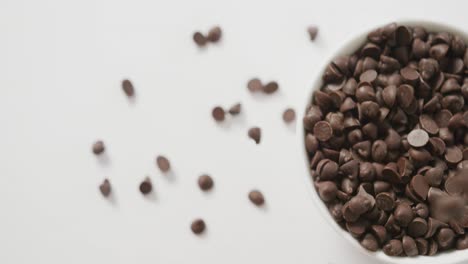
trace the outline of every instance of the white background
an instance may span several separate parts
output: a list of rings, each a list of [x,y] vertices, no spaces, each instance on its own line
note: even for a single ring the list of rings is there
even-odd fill
[[[281,112],[289,105],[302,112],[304,98],[325,59],[354,34],[370,27],[402,18],[431,20],[447,23],[467,30],[466,1],[259,1],[181,0],[125,1],[1,0],[0,8],[0,264],[33,263],[114,263],[185,263],[294,263],[375,264],[336,234],[317,211],[305,180],[303,158],[294,127],[286,126],[281,119]],[[245,87],[248,79],[255,76],[280,82],[280,92],[272,96],[252,96]],[[222,43],[199,50],[191,40],[194,30],[206,31],[218,23],[223,29]],[[218,126],[211,118],[211,108],[218,104],[227,107],[239,101],[243,103],[243,115]],[[212,193],[203,193],[197,188],[196,179],[202,173],[210,173],[216,182]],[[162,175],[156,168],[154,159],[158,153],[170,157],[173,168],[172,175]],[[247,192],[254,188],[260,189],[266,197],[267,207],[259,210],[248,201]],[[136,102],[129,102],[119,86],[122,78],[130,78],[136,86]],[[153,196],[145,198],[138,191],[138,184],[147,174],[153,180],[155,191]],[[197,217],[205,218],[207,225],[207,233],[199,238],[190,232],[190,222]],[[110,201],[102,199],[97,186],[106,176],[111,180],[114,196]],[[107,158],[98,160],[91,152],[91,144],[97,139],[103,139],[107,147]],[[246,137],[248,126],[261,126],[264,134],[260,145],[256,145]],[[314,23],[321,28],[316,43],[309,42],[305,28]]]

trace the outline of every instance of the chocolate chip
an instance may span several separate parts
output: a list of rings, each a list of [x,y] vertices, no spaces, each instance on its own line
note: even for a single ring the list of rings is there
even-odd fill
[[[198,179],[198,184],[201,190],[206,191],[211,190],[214,184],[214,183],[212,178],[208,175],[204,174],[205,175],[201,175]]]
[[[401,241],[400,240],[392,239],[387,244],[383,246],[383,252],[388,255],[391,256],[398,256],[402,254],[403,252],[403,246]]]
[[[387,144],[382,140],[375,140],[372,146],[372,156],[373,160],[377,162],[381,162],[384,161],[387,155]]]
[[[286,123],[290,123],[294,121],[296,117],[296,115],[294,109],[291,108],[287,108],[283,113],[282,117],[284,122]]]
[[[256,190],[253,190],[249,192],[248,197],[251,202],[257,206],[262,206],[265,202],[264,196],[263,195],[260,191]]]
[[[412,237],[408,236],[403,236],[402,241],[403,250],[407,256],[417,256],[418,254],[418,249],[415,241]]]
[[[262,87],[262,91],[267,94],[271,94],[277,91],[279,87],[278,83],[273,81],[272,82],[268,82],[267,84]]]
[[[219,122],[224,121],[225,117],[225,111],[222,107],[218,106],[217,106],[213,108],[212,113],[212,117],[213,117],[215,121]]]
[[[426,181],[430,186],[434,187],[438,187],[441,183],[443,179],[443,175],[444,171],[440,168],[436,167],[432,168],[431,168],[425,172],[424,177]]]
[[[434,119],[437,124],[439,128],[447,127],[449,122],[449,121],[453,115],[452,114],[449,110],[445,109],[443,109],[437,113],[436,112],[435,119]]]
[[[413,42],[412,47],[413,55],[417,58],[422,58],[427,56],[430,46],[425,42],[422,40],[418,38],[416,38]]]
[[[102,154],[105,150],[105,146],[103,142],[104,141],[99,140],[95,142],[92,147],[92,151],[95,155],[99,155]]]
[[[140,192],[145,195],[149,194],[152,190],[152,185],[151,181],[148,177],[140,184],[139,188]]]
[[[395,38],[397,45],[402,46],[406,46],[411,44],[412,40],[412,33],[408,27],[404,26],[398,26],[395,32]]]
[[[318,182],[317,181],[316,186],[320,197],[323,201],[328,202],[332,201],[337,198],[336,197],[337,195],[338,189],[335,183],[330,181],[324,181],[320,182]]]
[[[322,180],[333,180],[338,174],[338,164],[335,162],[331,160],[327,159],[322,159],[317,165],[316,171]]]
[[[425,235],[427,231],[428,227],[427,221],[420,217],[417,217],[410,222],[407,229],[409,235],[416,238],[417,237],[421,237]]]
[[[397,92],[397,98],[398,102],[401,107],[405,108],[409,107],[414,98],[414,89],[412,86],[405,84],[399,86]]]
[[[366,249],[374,252],[378,250],[379,246],[376,238],[371,234],[366,234],[362,240],[361,241],[361,245]]]
[[[200,32],[195,32],[193,35],[193,40],[196,44],[197,46],[201,47],[205,46],[208,41],[206,37]]]
[[[434,119],[433,119],[428,115],[424,114],[419,117],[419,120],[421,127],[429,133],[435,135],[433,134],[437,134],[439,130],[439,127]]]
[[[419,255],[426,255],[428,251],[429,246],[429,242],[426,239],[422,238],[418,238],[416,239],[415,240],[416,244],[418,249]]]
[[[328,122],[324,121],[320,121],[315,124],[313,131],[318,140],[322,141],[326,141],[330,139],[333,133],[331,125]]]
[[[406,67],[400,70],[401,75],[406,82],[414,84],[418,81],[419,77],[420,77],[418,71],[410,67]]]
[[[451,247],[454,242],[455,238],[455,234],[452,229],[448,228],[442,228],[438,233],[436,236],[436,239],[438,244],[440,248],[445,249]]]
[[[222,31],[220,27],[218,26],[216,26],[209,30],[209,31],[207,35],[206,39],[211,42],[217,42],[221,39],[222,33]]]
[[[252,78],[254,79],[249,80],[247,84],[247,88],[252,92],[257,92],[262,91],[263,87],[263,85],[261,81],[257,78]]]
[[[408,135],[407,139],[410,145],[414,147],[422,147],[426,145],[429,140],[429,137],[425,130],[419,129],[413,129]]]
[[[108,197],[110,195],[111,191],[111,187],[110,183],[108,179],[105,179],[101,185],[100,184],[99,189],[101,193],[104,197]]]
[[[318,32],[318,27],[313,25],[307,28],[307,31],[309,35],[310,40],[313,41],[316,39]]]
[[[135,95],[134,87],[131,81],[127,79],[126,79],[122,81],[122,88],[125,94],[129,97],[131,97]]]
[[[395,209],[394,214],[395,219],[399,224],[401,226],[405,227],[413,220],[414,216],[413,210],[411,208],[408,204],[401,203],[403,204],[399,204]]]
[[[429,139],[429,146],[434,155],[441,155],[445,153],[446,146],[444,141],[438,137],[434,137]]]
[[[459,162],[463,159],[463,155],[461,150],[457,147],[453,146],[447,148],[446,151],[445,157],[446,161],[452,164],[455,164]]]
[[[191,224],[191,229],[193,233],[197,235],[203,233],[206,227],[204,220],[200,219],[195,219]]]
[[[432,46],[429,51],[429,55],[433,58],[439,61],[446,57],[449,47],[447,44],[438,44],[436,45]]]
[[[456,249],[460,250],[467,249],[468,247],[468,236],[466,235],[462,235],[464,236],[459,237],[456,242]]]
[[[156,163],[159,169],[163,172],[168,172],[170,169],[170,163],[168,159],[164,156],[158,156],[156,159]]]
[[[394,104],[396,99],[397,93],[397,87],[394,85],[390,85],[386,87],[385,87],[382,92],[382,97],[384,101],[388,107],[393,107]]]
[[[315,153],[319,147],[319,142],[315,136],[311,134],[307,134],[305,142],[307,151],[311,153]]]
[[[436,241],[432,240],[430,240],[429,243],[429,247],[427,255],[430,256],[432,256],[436,254],[438,250],[438,245]]]
[[[261,138],[261,129],[258,127],[253,127],[248,130],[248,134],[249,138],[253,139],[257,145],[258,143],[259,145]]]
[[[371,69],[364,72],[360,75],[360,81],[362,82],[366,82],[371,83],[375,81],[377,77],[377,72],[375,70]]]
[[[393,210],[395,203],[394,199],[391,194],[387,192],[383,192],[378,194],[377,195],[375,199],[376,199],[376,206],[380,209],[385,211],[389,211]]]
[[[236,115],[240,114],[242,106],[241,107],[241,103],[236,103],[236,104],[230,107],[228,111],[230,115]]]

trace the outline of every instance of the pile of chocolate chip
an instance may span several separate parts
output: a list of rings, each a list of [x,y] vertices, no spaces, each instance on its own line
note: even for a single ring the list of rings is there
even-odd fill
[[[311,105],[307,108],[303,123],[306,131],[305,146],[310,158],[310,172],[319,195],[326,204],[333,218],[368,250],[375,251],[382,249],[385,254],[395,256],[433,255],[440,251],[468,248],[468,109],[468,52],[465,41],[461,37],[448,32],[428,32],[422,27],[410,27],[391,23],[368,34],[367,42],[353,54],[336,58],[327,67],[323,75],[323,87],[314,93]]]

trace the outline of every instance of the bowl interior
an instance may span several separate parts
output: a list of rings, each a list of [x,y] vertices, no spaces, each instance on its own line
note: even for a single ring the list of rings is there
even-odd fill
[[[357,250],[379,261],[378,263],[418,264],[424,264],[431,263],[436,264],[440,263],[449,264],[457,264],[468,263],[468,250],[452,251],[441,253],[431,257],[427,256],[409,257],[392,257],[385,255],[381,250],[375,253],[366,250],[346,231],[341,228],[333,219],[324,203],[317,194],[308,170],[309,166],[309,161],[308,156],[305,150],[305,131],[300,121],[300,141],[300,147],[305,159],[305,164],[304,164],[306,179],[310,188],[313,199],[321,214],[342,237],[354,245]],[[302,115],[299,120],[302,120],[306,107],[311,101],[313,91],[321,88],[323,83],[321,77],[330,61],[334,58],[341,55],[349,55],[355,52],[358,48],[362,46],[366,40],[368,33],[383,25],[377,25],[369,29],[349,40],[340,48],[326,61],[321,65],[323,65],[312,85],[312,89],[308,91],[305,101],[299,110]],[[396,21],[399,25],[414,26],[422,26],[429,32],[446,31],[457,35],[464,39],[468,44],[468,34],[463,31],[452,26],[441,23],[425,21],[404,21]]]

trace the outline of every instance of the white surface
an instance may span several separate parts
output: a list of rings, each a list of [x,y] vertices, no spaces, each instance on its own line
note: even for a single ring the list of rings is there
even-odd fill
[[[297,133],[282,123],[281,113],[288,106],[300,106],[324,60],[361,28],[402,18],[423,18],[466,27],[466,4],[459,1],[396,1],[377,3],[373,1],[276,2],[268,1],[62,1],[2,0],[0,4],[0,149],[0,264],[30,263],[208,263],[347,263],[375,263],[335,233],[318,212],[304,180],[302,154],[297,151]],[[244,85],[251,76],[279,80],[281,92],[271,97],[251,97]],[[217,126],[209,116],[214,104],[228,105],[242,101],[244,115],[225,126]],[[200,51],[190,39],[195,30],[207,30],[214,24],[221,24],[224,33],[222,43]],[[160,152],[170,157],[174,170],[174,177],[169,179],[157,171],[153,160]],[[262,190],[267,200],[267,210],[258,210],[247,201],[247,193],[252,187]],[[215,190],[209,194],[201,193],[196,184],[197,176],[205,171],[215,178]],[[90,152],[91,143],[99,137],[106,142],[109,162],[100,162]],[[129,104],[120,87],[120,81],[126,77],[132,78],[137,90],[137,101]],[[150,175],[155,185],[155,196],[150,199],[143,198],[136,188],[145,175]],[[104,177],[110,177],[115,193],[115,202],[111,203],[100,196],[97,187]],[[205,237],[195,237],[188,228],[194,217],[203,217],[209,226]],[[246,137],[247,127],[260,125],[265,133],[258,147]],[[310,24],[321,26],[316,43],[309,42],[305,29]]]

